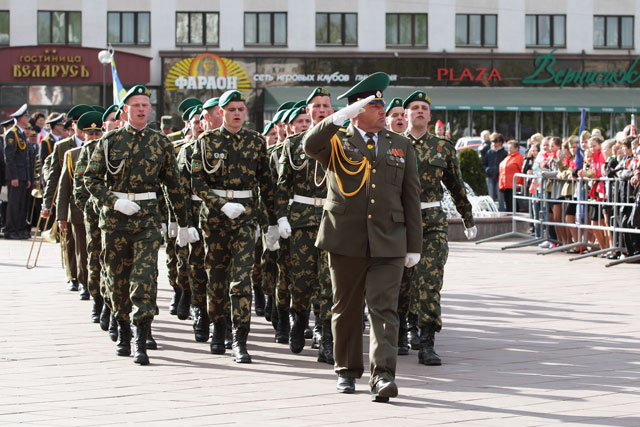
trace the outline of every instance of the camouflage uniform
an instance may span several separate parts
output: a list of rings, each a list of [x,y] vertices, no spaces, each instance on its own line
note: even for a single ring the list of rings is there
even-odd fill
[[[275,295],[276,297],[276,305],[278,310],[288,310],[291,302],[290,289],[292,285],[290,254],[290,243],[289,239],[280,239],[280,248],[277,252],[276,262],[278,267],[278,277]],[[281,162],[284,145],[279,143],[272,148],[269,158],[270,166],[273,161],[278,166]],[[279,171],[277,167],[272,167],[272,178],[274,183],[277,183]]]

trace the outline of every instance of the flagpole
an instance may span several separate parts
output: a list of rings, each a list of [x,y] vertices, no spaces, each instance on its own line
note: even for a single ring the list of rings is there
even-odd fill
[[[112,58],[112,52],[109,50],[101,50],[98,55],[99,62],[103,64],[103,91],[102,102],[103,106],[107,107],[106,94],[106,65],[110,63]]]

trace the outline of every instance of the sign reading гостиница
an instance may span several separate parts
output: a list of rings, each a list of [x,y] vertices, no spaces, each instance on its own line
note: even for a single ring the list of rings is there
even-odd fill
[[[536,69],[534,73],[524,78],[521,82],[526,85],[534,85],[552,82],[561,87],[571,84],[575,85],[590,84],[602,85],[633,84],[640,80],[640,74],[634,69],[640,60],[640,56],[636,58],[627,70],[599,71],[575,71],[571,68],[556,70],[552,69],[557,59],[553,56],[555,49],[545,55],[539,56],[534,62]],[[544,73],[548,74],[546,78]]]

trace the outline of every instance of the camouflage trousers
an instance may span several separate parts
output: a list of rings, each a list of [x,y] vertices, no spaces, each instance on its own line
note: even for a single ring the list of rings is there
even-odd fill
[[[329,320],[331,316],[332,297],[331,283],[327,252],[319,249],[314,245],[317,235],[318,227],[306,227],[294,229],[290,238],[290,255],[292,283],[290,290],[291,300],[291,309],[301,313],[309,310],[312,300],[317,311],[317,315],[320,320]]]
[[[91,205],[85,211],[85,217],[86,240],[88,264],[88,271],[87,288],[93,298],[103,294],[103,287],[104,283],[101,279],[102,265],[101,255],[102,249],[101,232],[98,226],[99,218],[99,214],[95,212]]]
[[[255,226],[251,222],[231,228],[224,228],[201,221],[201,226],[205,239],[205,265],[208,278],[207,289],[207,301],[209,317],[214,323],[229,315],[226,309],[227,297],[230,305],[230,312],[234,328],[245,327],[250,328],[251,312],[252,290],[250,277],[254,261],[255,239]]]
[[[262,251],[260,260],[262,276],[262,285],[265,295],[270,296],[275,296],[276,290],[276,285],[278,278],[278,267],[277,260],[279,251],[269,251],[263,243],[261,238],[257,241],[260,243]]]
[[[162,238],[159,227],[150,227],[142,229],[102,231],[102,243],[104,251],[104,264],[106,272],[106,293],[112,304],[112,311],[117,320],[129,321],[129,314],[133,311],[132,321],[136,325],[143,324],[151,321],[158,312],[156,301],[158,267],[157,269],[158,253]]]
[[[291,302],[290,290],[292,283],[290,253],[290,239],[280,239],[279,244],[280,244],[280,248],[277,252],[278,279],[275,291],[277,308],[283,310],[288,310]]]
[[[255,243],[254,256],[254,262],[251,276],[251,280],[253,287],[258,287],[263,288],[263,273],[261,260],[263,249],[262,241],[259,237]]]
[[[166,246],[165,250],[166,254],[166,263],[168,271],[168,278],[170,286],[175,289],[177,288],[181,290],[189,289],[189,276],[185,264],[188,257],[188,249],[185,249],[179,254],[181,248],[177,247],[176,242],[176,238],[172,238],[166,237]]]
[[[191,301],[192,305],[202,310],[207,310],[207,294],[206,292],[208,279],[205,264],[205,250],[204,237],[198,229],[200,239],[196,242],[188,245],[188,258],[185,264],[188,265],[188,272],[189,282],[192,294]]]
[[[401,288],[407,286],[409,297],[405,302],[403,307],[405,315],[408,310],[418,315],[418,327],[424,327],[432,324],[438,332],[442,329],[441,308],[441,299],[440,292],[442,288],[444,269],[448,256],[448,234],[446,230],[427,228],[423,234],[422,257],[416,266],[409,269],[405,268]],[[399,312],[402,305],[399,301]]]

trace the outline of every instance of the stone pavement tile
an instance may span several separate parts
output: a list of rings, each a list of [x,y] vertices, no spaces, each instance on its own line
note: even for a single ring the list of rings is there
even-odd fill
[[[0,415],[0,425],[5,425],[23,423],[35,422],[39,421],[44,422],[54,422],[57,420],[62,420],[63,418],[47,413],[33,412],[23,412],[25,413],[8,414],[4,415]]]

